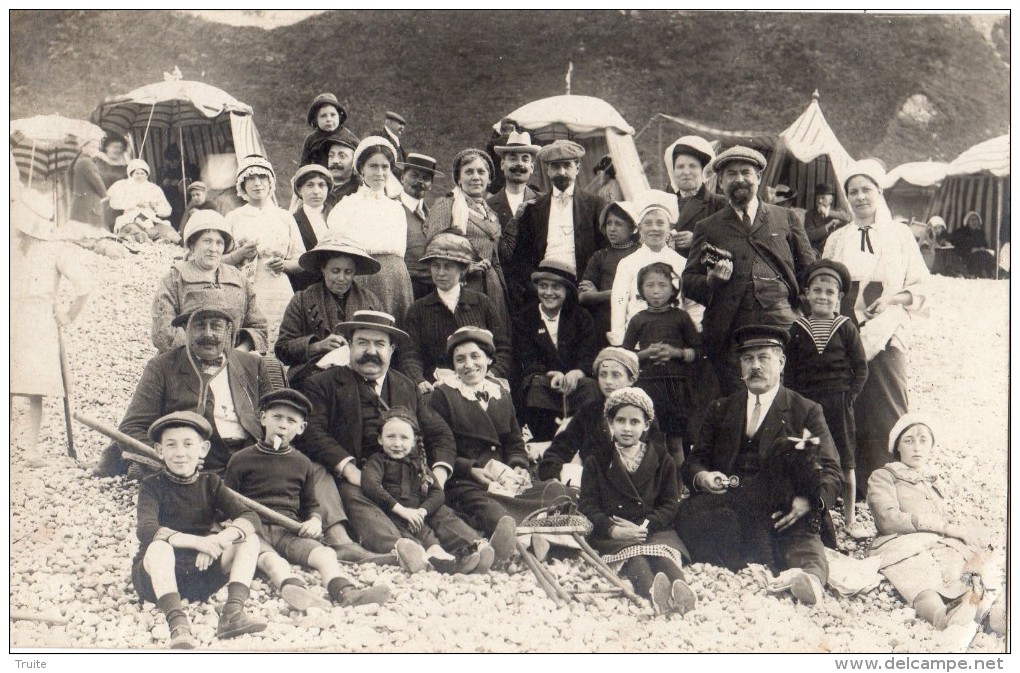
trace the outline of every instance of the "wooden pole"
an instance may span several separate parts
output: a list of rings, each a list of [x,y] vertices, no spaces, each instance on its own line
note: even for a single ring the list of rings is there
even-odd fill
[[[72,398],[73,380],[68,355],[65,336],[63,328],[58,326],[58,340],[60,363],[64,389],[63,406],[67,444],[67,455],[77,461],[78,457],[74,444],[72,420],[73,415]]]
[[[1000,261],[1001,245],[1000,238],[1001,234],[1002,204],[1004,194],[1005,178],[998,178],[998,187],[996,197],[996,217],[994,229],[995,234],[994,247],[995,253],[994,257],[995,271],[994,279],[998,280],[1000,276]]]

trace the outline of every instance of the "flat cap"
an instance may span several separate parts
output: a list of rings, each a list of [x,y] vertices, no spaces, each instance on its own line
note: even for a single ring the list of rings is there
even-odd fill
[[[299,391],[289,388],[282,388],[269,393],[261,397],[259,403],[260,410],[264,411],[276,405],[284,405],[292,408],[307,417],[312,412],[312,403],[308,398]]]
[[[154,443],[161,442],[162,434],[165,429],[176,427],[192,427],[199,433],[203,440],[208,440],[212,433],[212,427],[204,417],[193,411],[177,411],[163,416],[154,421],[148,428],[148,438]]]
[[[189,194],[193,191],[198,191],[207,192],[209,187],[203,182],[199,181],[195,181],[190,183],[187,187],[187,191]]]
[[[585,155],[585,151],[583,147],[577,143],[569,140],[559,139],[548,145],[542,147],[538,154],[538,159],[545,163],[553,162],[579,160]]]
[[[736,330],[735,335],[738,352],[752,348],[767,347],[778,347],[784,350],[789,340],[789,332],[784,328],[772,325],[747,325]]]
[[[385,118],[395,121],[401,124],[407,125],[407,120],[401,115],[393,111],[386,110],[385,114]]]
[[[188,290],[185,295],[180,312],[170,323],[175,327],[185,327],[193,314],[210,314],[217,315],[230,321],[236,328],[240,323],[239,310],[228,299],[226,294],[222,289],[210,288]]]
[[[740,161],[750,163],[756,165],[759,171],[765,170],[767,162],[764,156],[758,151],[748,147],[742,146],[734,146],[720,153],[714,160],[711,167],[714,172],[719,173],[725,165],[735,161]]]

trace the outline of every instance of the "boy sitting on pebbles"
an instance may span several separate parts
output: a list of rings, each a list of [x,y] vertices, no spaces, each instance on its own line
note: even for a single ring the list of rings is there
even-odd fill
[[[206,600],[226,584],[228,596],[219,619],[216,636],[223,639],[264,630],[267,624],[256,621],[244,611],[259,552],[259,540],[255,533],[258,517],[212,473],[199,473],[199,464],[210,449],[211,425],[201,416],[189,410],[165,415],[154,421],[147,432],[163,463],[163,470],[142,480],[137,503],[137,536],[141,544],[132,567],[132,583],[141,599],[155,603],[166,617],[170,631],[172,649],[193,649],[196,645],[189,621],[182,608],[181,599]],[[223,530],[213,533],[214,524],[227,518],[231,519]]]
[[[305,429],[307,416],[312,410],[311,402],[297,390],[284,388],[265,395],[260,400],[260,421],[264,429],[263,439],[231,456],[224,477],[226,484],[240,493],[288,517],[302,522],[299,532],[295,533],[279,525],[263,521],[259,533],[262,538],[257,567],[266,573],[285,601],[294,609],[305,611],[311,607],[326,609],[331,606],[328,602],[313,595],[293,572],[290,563],[312,568],[320,573],[331,599],[343,607],[386,602],[390,595],[390,588],[383,584],[358,590],[341,572],[336,553],[316,539],[322,536],[322,518],[314,491],[313,465],[309,458],[292,447],[292,440]]]

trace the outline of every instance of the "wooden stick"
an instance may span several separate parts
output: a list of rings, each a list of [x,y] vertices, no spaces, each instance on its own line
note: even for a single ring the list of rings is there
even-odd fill
[[[543,573],[539,566],[538,562],[523,545],[519,540],[515,540],[516,544],[517,550],[527,566],[537,578],[539,584],[551,599],[558,604],[562,604],[563,600],[556,588]]]
[[[23,611],[11,611],[10,616],[10,620],[15,621],[27,621],[43,623],[54,625],[65,625],[69,623],[69,619],[58,614],[51,614],[35,613]]]
[[[105,435],[120,444],[143,456],[158,462],[162,462],[158,454],[155,450],[132,437],[118,430],[93,419],[75,413],[73,417],[84,425]],[[227,491],[237,496],[245,506],[254,511],[263,520],[269,523],[281,526],[294,533],[298,533],[302,524],[224,486]]]
[[[593,566],[597,572],[607,579],[612,584],[623,592],[625,596],[637,605],[643,606],[644,602],[633,591],[601,558],[597,553],[579,533],[573,533],[574,538],[581,548],[581,554],[582,558]]]
[[[72,421],[73,412],[72,405],[72,394],[73,382],[67,350],[64,332],[62,328],[58,326],[58,341],[61,371],[64,388],[63,406],[67,441],[67,455],[77,461],[78,457],[74,444]]]

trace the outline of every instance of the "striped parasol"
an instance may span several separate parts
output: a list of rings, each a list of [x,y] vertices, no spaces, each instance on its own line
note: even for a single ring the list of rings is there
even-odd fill
[[[78,154],[82,146],[91,141],[100,141],[105,134],[102,129],[86,121],[68,118],[58,115],[41,115],[33,117],[10,121],[10,134],[11,152],[22,178],[30,187],[33,180],[46,180],[66,170]]]

